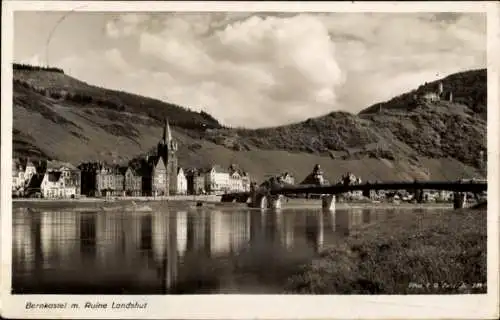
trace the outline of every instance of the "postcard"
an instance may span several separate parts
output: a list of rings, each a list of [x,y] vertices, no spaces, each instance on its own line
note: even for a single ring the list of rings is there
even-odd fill
[[[496,2],[283,2],[3,1],[2,10],[1,207],[1,315],[6,318],[43,319],[105,318],[148,319],[384,319],[499,318],[498,206],[500,5]]]

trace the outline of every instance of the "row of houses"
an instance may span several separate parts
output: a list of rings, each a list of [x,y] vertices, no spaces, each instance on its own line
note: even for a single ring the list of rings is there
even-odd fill
[[[233,164],[227,169],[217,165],[201,169],[189,169],[185,172],[183,168],[177,167],[175,185],[171,185],[161,158],[148,157],[144,163],[132,163],[126,166],[122,166],[100,162],[85,162],[76,167],[69,163],[57,161],[31,161],[27,159],[14,159],[12,169],[12,194],[16,197],[73,198],[82,195],[89,197],[116,196],[162,196],[166,195],[163,191],[168,183],[169,195],[217,194],[221,193],[250,191],[250,175]]]
[[[79,169],[69,163],[57,161],[31,161],[28,159],[14,159],[12,169],[12,195],[16,197],[28,196],[26,197],[35,196],[49,198],[74,198],[80,196],[81,188],[81,177]]]
[[[125,166],[100,162],[85,162],[76,167],[71,164],[55,161],[40,161],[36,162],[20,159],[14,159],[12,175],[13,179],[12,191],[14,196],[39,196],[49,198],[58,198],[77,197],[81,195],[90,196],[160,196],[194,194],[211,194],[233,192],[250,191],[250,177],[246,172],[233,165],[226,169],[216,165],[209,168],[185,170],[179,166],[177,154],[178,146],[173,136],[167,119],[165,119],[161,138],[157,145],[155,150],[132,160]]]
[[[251,180],[248,173],[240,169],[234,164],[227,169],[217,165],[207,168],[193,168],[186,171],[186,179],[188,194],[213,194],[233,192],[245,192],[250,191]]]

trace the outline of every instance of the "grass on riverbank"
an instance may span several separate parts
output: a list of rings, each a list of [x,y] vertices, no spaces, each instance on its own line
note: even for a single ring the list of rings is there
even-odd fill
[[[288,282],[286,291],[290,293],[317,294],[417,294],[464,293],[484,293],[487,275],[486,267],[487,225],[486,221],[487,215],[486,210],[463,210],[457,211],[442,210],[434,212],[419,212],[410,220],[405,216],[400,216],[377,227],[361,228],[347,240],[345,245],[325,250],[320,257],[302,268],[300,272],[291,277]],[[471,285],[482,283],[482,288],[470,289]],[[435,282],[439,287],[434,288]]]

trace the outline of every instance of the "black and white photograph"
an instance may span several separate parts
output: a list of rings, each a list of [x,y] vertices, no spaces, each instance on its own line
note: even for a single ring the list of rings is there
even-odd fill
[[[2,75],[2,96],[8,87],[10,104],[2,104],[2,233],[7,232],[9,245],[2,244],[2,262],[8,253],[9,297],[24,297],[22,308],[53,315],[77,309],[88,313],[106,309],[147,313],[148,297],[241,295],[266,296],[385,295],[495,297],[498,305],[498,230],[491,234],[490,223],[498,224],[488,211],[488,201],[498,201],[497,189],[491,189],[491,169],[497,173],[498,135],[492,136],[489,117],[497,121],[498,88],[487,85],[499,67],[491,61],[492,38],[498,41],[498,28],[491,37],[488,8],[498,9],[498,3],[470,3],[461,10],[369,11],[324,10],[282,11],[246,8],[218,10],[213,3],[195,10],[156,10],[135,4],[135,10],[86,2],[60,3],[61,7],[11,9],[11,59],[5,62],[2,45],[2,73],[8,68],[7,86]],[[81,296],[78,306],[63,306],[63,299],[28,300],[39,295]],[[134,296],[138,298],[104,303],[95,297]],[[497,268],[489,270],[494,254]],[[498,308],[484,311],[498,316]]]

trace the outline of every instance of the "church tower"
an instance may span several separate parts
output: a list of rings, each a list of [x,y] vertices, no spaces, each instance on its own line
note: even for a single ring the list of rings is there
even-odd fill
[[[167,194],[176,194],[177,190],[177,170],[178,162],[176,153],[178,148],[177,142],[173,139],[168,121],[169,120],[165,119],[164,124],[162,140],[158,144],[157,151],[157,155],[162,158],[166,168]]]

